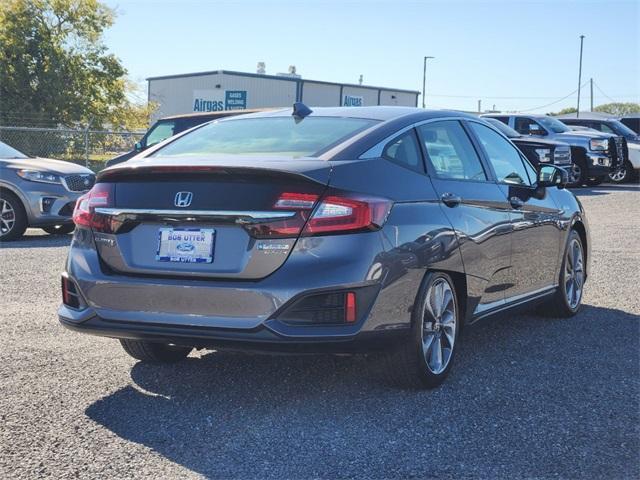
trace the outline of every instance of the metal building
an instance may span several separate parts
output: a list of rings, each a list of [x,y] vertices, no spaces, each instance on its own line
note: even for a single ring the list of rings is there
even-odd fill
[[[384,105],[417,106],[419,91],[302,79],[298,76],[284,76],[247,73],[223,70],[213,71],[155,77],[148,78],[148,100],[159,105],[151,120],[170,115],[236,109],[280,107],[288,107],[298,100],[310,106],[357,106]]]

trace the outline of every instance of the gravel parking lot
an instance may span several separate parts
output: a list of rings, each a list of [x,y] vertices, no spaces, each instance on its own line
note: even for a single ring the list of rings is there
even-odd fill
[[[0,247],[1,301],[0,344],[0,474],[2,478],[66,477],[303,478],[313,477],[368,478],[410,477],[551,478],[639,478],[640,470],[640,187],[601,187],[577,191],[588,213],[592,231],[592,273],[587,285],[582,313],[567,321],[524,315],[484,321],[466,330],[453,373],[439,390],[419,392],[395,390],[380,383],[373,362],[361,357],[325,357],[257,356],[207,352],[194,354],[184,363],[166,367],[137,364],[121,350],[117,341],[71,333],[58,325],[59,279],[70,237],[56,238],[32,229],[24,240]]]

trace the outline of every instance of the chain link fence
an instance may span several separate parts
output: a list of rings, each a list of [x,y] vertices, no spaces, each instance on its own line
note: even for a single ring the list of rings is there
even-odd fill
[[[132,150],[136,142],[142,138],[144,131],[131,132],[127,131],[109,131],[82,129],[70,129],[0,126],[0,140],[27,155],[65,160],[84,165],[95,171],[101,170],[109,159]]]

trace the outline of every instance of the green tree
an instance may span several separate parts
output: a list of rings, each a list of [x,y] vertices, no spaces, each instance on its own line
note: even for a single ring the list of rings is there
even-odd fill
[[[640,112],[640,104],[631,102],[625,103],[611,103],[600,105],[594,108],[594,111],[608,113],[617,116],[623,116],[627,115],[631,113],[636,113]]]
[[[146,130],[149,125],[149,118],[158,106],[157,103],[151,102],[148,103],[140,86],[130,80],[126,80],[124,85],[127,101],[122,103],[118,107],[113,109],[108,117],[108,123],[114,128],[128,130]]]
[[[0,0],[0,123],[29,125],[58,124],[66,125],[85,124],[90,121],[93,126],[99,127],[113,118],[117,111],[130,106],[126,94],[126,71],[118,58],[108,52],[102,38],[104,30],[113,24],[114,12],[97,0]]]
[[[563,109],[558,112],[550,112],[546,114],[552,116],[561,115],[575,113],[577,112],[576,108],[572,107],[568,107]]]

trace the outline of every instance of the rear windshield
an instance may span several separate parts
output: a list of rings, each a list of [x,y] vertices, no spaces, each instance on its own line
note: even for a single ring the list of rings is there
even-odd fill
[[[330,147],[377,123],[375,120],[354,118],[324,117],[308,117],[298,121],[293,117],[259,117],[212,122],[181,137],[155,152],[152,156],[174,157],[179,156],[240,155],[260,155],[302,157],[307,156],[315,156]]]

